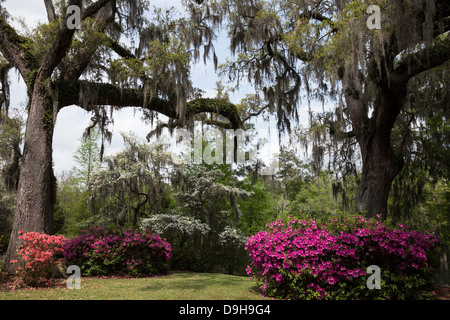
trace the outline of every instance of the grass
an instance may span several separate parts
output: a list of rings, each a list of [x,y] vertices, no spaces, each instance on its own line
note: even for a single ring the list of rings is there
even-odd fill
[[[61,281],[59,286],[48,288],[24,288],[13,290],[8,290],[10,284],[7,283],[8,279],[0,281],[0,300],[258,300],[265,299],[258,293],[256,283],[247,277],[237,276],[215,273],[198,273],[176,272],[166,276],[146,278],[103,278],[89,277],[81,278],[81,289],[68,289],[65,280]],[[428,299],[437,300],[450,300],[450,287],[434,287]]]
[[[51,288],[43,288],[21,289],[13,291],[0,291],[0,300],[252,300],[263,299],[257,291],[256,283],[247,277],[229,275],[214,273],[174,273],[166,276],[147,278],[81,278],[81,289],[68,289],[64,281],[58,286]]]

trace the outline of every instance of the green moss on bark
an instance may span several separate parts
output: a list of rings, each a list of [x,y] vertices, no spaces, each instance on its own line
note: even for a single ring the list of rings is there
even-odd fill
[[[27,66],[30,70],[26,80],[33,80],[36,74],[35,72],[39,69],[40,65],[32,53],[32,48],[33,44],[30,39],[20,35],[2,18],[0,18],[0,29],[6,33],[8,40],[18,47],[23,53],[23,55],[26,61]],[[8,57],[7,56],[8,60],[12,60],[13,57]]]

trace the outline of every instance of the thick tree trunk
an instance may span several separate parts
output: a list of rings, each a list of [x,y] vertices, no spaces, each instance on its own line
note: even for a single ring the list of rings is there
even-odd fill
[[[367,217],[374,218],[379,214],[383,220],[386,219],[388,199],[392,183],[395,178],[400,172],[402,168],[402,162],[395,158],[389,142],[385,142],[379,136],[375,136],[365,143],[361,148],[363,160],[363,167],[361,179],[358,188],[356,202],[356,207],[358,211],[362,213]]]
[[[367,217],[374,218],[380,214],[382,219],[386,219],[389,193],[394,179],[400,172],[403,166],[403,159],[394,152],[391,141],[391,133],[402,106],[406,91],[407,78],[398,76],[390,76],[389,80],[378,81],[379,92],[378,97],[374,102],[374,108],[372,116],[368,117],[368,108],[361,94],[362,86],[357,77],[352,77],[351,72],[345,72],[342,79],[346,101],[353,128],[353,133],[359,143],[362,159],[362,175],[358,187],[356,202],[356,209]],[[351,66],[347,64],[345,70],[351,70]]]
[[[47,95],[44,87],[36,85],[33,92],[27,121],[22,162],[20,172],[18,187],[17,202],[14,217],[14,222],[10,240],[5,259],[4,270],[10,272],[15,272],[17,268],[17,263],[10,263],[11,260],[19,260],[16,252],[20,244],[19,235],[19,231],[33,231],[44,232],[48,234],[53,234],[53,208],[55,191],[54,178],[52,164],[52,148],[53,122],[52,105]]]

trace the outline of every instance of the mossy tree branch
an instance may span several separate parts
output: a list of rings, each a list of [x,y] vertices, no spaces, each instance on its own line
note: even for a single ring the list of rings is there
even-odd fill
[[[82,48],[80,49],[78,53],[71,58],[68,63],[66,63],[67,68],[62,77],[67,80],[72,79],[78,79],[81,75],[86,69],[89,64],[92,60],[99,47],[98,45],[83,44]],[[104,33],[108,25],[113,22],[116,13],[113,7],[106,4],[104,7],[98,10],[95,15],[95,19],[93,23],[90,27],[90,32],[99,32]],[[109,41],[113,41],[112,39]]]
[[[403,58],[395,69],[394,74],[406,76],[406,81],[421,73],[434,68],[444,63],[450,59],[450,33],[443,39],[436,39],[433,45],[420,50],[414,53],[409,54]]]
[[[18,34],[15,29],[10,26],[1,16],[0,18],[0,51],[4,57],[13,66],[18,69],[28,87],[32,84],[34,80],[31,76],[35,70],[37,70],[40,65],[32,53],[32,44],[29,39]]]
[[[151,99],[146,99],[144,89],[123,88],[107,83],[99,83],[84,81],[57,81],[54,84],[57,89],[59,97],[59,109],[71,105],[77,105],[90,111],[90,105],[108,105],[120,108],[125,107],[138,107],[157,112],[173,119],[177,119],[176,102],[155,97]],[[237,129],[242,127],[242,123],[237,106],[223,99],[201,98],[191,100],[187,103],[186,118],[190,118],[201,113],[214,113],[228,119],[230,128]],[[87,100],[82,97],[91,97]]]

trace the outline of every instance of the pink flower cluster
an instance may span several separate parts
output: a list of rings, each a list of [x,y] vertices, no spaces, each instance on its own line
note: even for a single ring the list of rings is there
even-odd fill
[[[158,235],[144,231],[131,229],[125,230],[106,230],[102,228],[83,230],[79,236],[66,242],[64,253],[63,265],[77,264],[85,275],[91,275],[122,274],[141,275],[155,272],[160,273],[166,268],[172,256],[170,244]]]
[[[390,270],[399,273],[422,269],[428,266],[426,253],[440,241],[438,236],[412,230],[408,227],[400,225],[398,229],[391,229],[378,221],[357,216],[350,219],[330,219],[325,222],[317,223],[313,220],[300,220],[292,219],[286,224],[279,220],[267,225],[269,230],[260,232],[248,238],[246,249],[249,253],[251,260],[251,265],[247,267],[247,274],[263,282],[262,288],[266,293],[273,292],[284,297],[305,298],[308,293],[310,297],[322,299],[339,283],[348,282],[367,275],[366,268],[373,264]]]
[[[62,236],[48,235],[44,233],[32,232],[24,233],[23,231],[19,231],[19,239],[23,241],[18,250],[17,253],[22,259],[22,263],[17,272],[26,284],[35,285],[40,285],[50,278],[55,267],[61,262],[63,249],[66,239]],[[18,263],[18,260],[11,260],[11,263]]]

